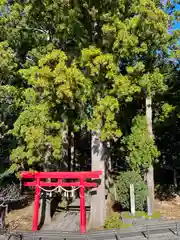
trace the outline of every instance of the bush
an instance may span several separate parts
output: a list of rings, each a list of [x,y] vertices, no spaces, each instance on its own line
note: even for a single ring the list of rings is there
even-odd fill
[[[116,229],[123,228],[127,228],[132,226],[132,224],[126,224],[122,222],[124,221],[120,220],[120,214],[116,212],[115,212],[111,214],[105,221],[104,227],[107,229],[118,228]]]
[[[105,221],[104,227],[107,229],[115,228],[119,228],[121,227],[120,214],[116,212],[114,213],[112,213]]]
[[[144,205],[146,200],[147,194],[147,187],[142,178],[137,172],[131,171],[127,171],[129,172],[124,172],[120,174],[117,178],[115,182],[116,186],[116,199],[121,205],[124,209],[130,209],[130,184],[134,184],[135,196],[135,200],[136,210],[138,210],[140,211],[144,209]]]

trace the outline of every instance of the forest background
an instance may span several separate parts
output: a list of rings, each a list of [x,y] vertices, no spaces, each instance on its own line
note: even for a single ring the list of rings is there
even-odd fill
[[[162,187],[166,184],[172,184],[178,188],[180,164],[179,158],[180,134],[180,94],[179,90],[180,82],[179,62],[180,58],[179,39],[179,12],[178,1],[140,0],[93,0],[50,0],[7,0],[0,0],[0,134],[1,142],[0,147],[1,179],[23,170],[62,171],[102,170],[101,183],[96,194],[92,198],[92,219],[100,221],[94,225],[102,225],[105,217],[105,197],[110,188],[111,179],[115,179],[120,172],[130,172],[129,179],[133,171],[146,181],[152,212],[154,207],[154,189],[155,183]],[[99,220],[96,216],[101,216]]]

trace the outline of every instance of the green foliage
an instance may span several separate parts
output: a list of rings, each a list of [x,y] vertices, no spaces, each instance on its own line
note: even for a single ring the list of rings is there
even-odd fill
[[[14,86],[8,85],[0,85],[0,97],[1,111],[5,113],[3,117],[4,117],[4,121],[6,118],[6,113],[8,114],[12,114],[13,112],[13,110],[17,110],[21,105],[20,96],[20,90]],[[2,122],[2,119],[1,120]]]
[[[10,134],[9,130],[13,128],[13,124],[19,112],[21,104],[20,99],[20,93],[19,89],[13,86],[9,85],[0,85],[0,143],[1,141],[0,148],[0,161],[8,161],[11,149],[15,146],[16,142],[15,143],[15,138]],[[3,165],[2,163],[2,167],[4,167]]]
[[[113,139],[119,138],[122,134],[120,129],[118,129],[118,127],[117,123],[115,119],[115,114],[118,113],[119,109],[119,104],[117,100],[113,97],[109,96],[105,96],[103,99],[99,99],[98,103],[97,104],[94,108],[93,115],[91,120],[89,123],[89,129],[99,131],[97,130],[101,129],[101,138],[102,140]]]
[[[41,46],[41,45],[35,48],[34,48],[27,53],[26,62],[24,65],[24,68],[27,68],[31,66],[35,66],[38,65],[38,61],[46,55],[51,52],[52,52],[53,49],[55,49],[55,46],[51,43],[46,46]]]
[[[137,171],[144,171],[157,159],[159,155],[159,151],[158,151],[156,146],[155,145],[154,139],[150,138],[148,133],[147,128],[146,118],[143,116],[137,116],[132,120],[131,134],[125,138],[124,139],[125,144],[126,142],[127,150],[127,156],[126,158],[129,165],[132,170]]]
[[[152,73],[149,73],[143,74],[142,78],[140,80],[140,86],[146,90],[147,95],[154,95],[159,92],[165,91],[167,88],[167,87],[164,83],[164,78],[163,74],[161,74],[159,69],[157,68],[155,69],[154,69]]]
[[[33,66],[28,69],[24,69],[20,71],[22,75],[34,89],[39,97],[43,98],[44,101],[49,101],[53,104],[65,104],[74,109],[74,104],[79,100],[80,96],[83,102],[86,101],[89,94],[89,86],[90,82],[81,72],[77,67],[74,61],[68,68],[68,59],[65,53],[59,50],[55,49],[54,50],[41,58],[39,62],[38,66]]]
[[[49,113],[49,107],[45,104],[38,104],[40,105],[30,107],[21,113],[14,125],[14,129],[10,132],[22,143],[17,148],[12,151],[11,158],[12,162],[18,166],[23,167],[27,164],[32,167],[34,163],[39,163],[40,166],[47,166],[51,164],[53,160],[60,159],[61,155],[62,141],[62,134],[63,136],[62,130],[63,128],[61,123],[53,121]],[[12,166],[15,167],[15,165]]]
[[[3,1],[0,5],[2,16],[1,15],[0,26],[1,32],[4,33],[2,37],[7,39],[11,44],[11,46],[15,49],[20,53],[19,58],[20,61],[23,62],[23,57],[27,54],[29,50],[36,48],[38,49],[39,47],[46,46],[50,43],[52,43],[56,46],[62,46],[62,48],[66,49],[72,53],[78,52],[81,47],[85,44],[89,37],[81,19],[81,17],[83,18],[79,4],[77,4],[74,6],[68,1],[51,1],[53,2],[46,1],[40,2],[37,0],[33,1],[24,1],[23,3],[20,1],[13,1],[8,4],[7,1]]]
[[[141,177],[137,172],[132,171],[128,171],[120,174],[117,178],[115,182],[116,186],[117,201],[121,204],[123,208],[131,209],[130,208],[130,184],[134,184],[135,194],[135,198],[136,210],[143,210],[147,195],[147,188],[144,182]]]
[[[0,0],[0,7],[1,16],[0,21],[1,40],[0,47],[0,82],[3,95],[3,103],[1,107],[1,114],[6,119],[2,121],[1,130],[5,132],[9,129],[14,128],[11,132],[18,142],[16,146],[11,142],[7,150],[13,149],[11,157],[13,161],[13,168],[27,164],[31,166],[36,163],[42,166],[44,161],[60,160],[63,152],[64,135],[68,128],[74,131],[79,131],[84,127],[91,131],[99,131],[103,141],[110,141],[113,148],[115,142],[119,143],[122,136],[127,136],[124,141],[126,152],[123,152],[130,167],[134,170],[140,171],[146,169],[159,155],[153,140],[147,138],[146,128],[144,120],[136,118],[131,125],[131,120],[134,116],[130,107],[130,102],[135,103],[134,115],[144,112],[144,105],[145,93],[152,96],[155,100],[157,94],[167,90],[167,77],[163,68],[167,59],[170,54],[178,60],[179,52],[177,42],[179,34],[177,30],[171,37],[168,31],[168,24],[172,25],[179,13],[173,13],[173,4],[162,5],[160,1],[144,0],[120,1],[103,0],[59,1],[54,0],[14,1]],[[170,111],[163,107],[164,121],[169,115]],[[4,97],[6,90],[9,97]],[[131,135],[128,134],[131,127]],[[121,150],[121,144],[117,148]],[[3,90],[2,85],[6,85]]]
[[[124,221],[120,220],[120,214],[116,212],[113,212],[105,221],[104,227],[107,229],[111,229],[116,228],[114,229],[124,228],[128,228],[132,226],[132,224],[127,224],[122,222]]]
[[[167,119],[170,115],[173,111],[174,111],[176,107],[171,105],[167,103],[164,103],[162,106],[162,111],[159,117],[159,121],[164,122],[166,118]]]
[[[1,85],[8,84],[12,84],[12,82],[14,79],[15,70],[17,69],[17,65],[15,53],[9,46],[8,42],[6,41],[2,42],[0,42],[0,63],[1,61],[0,68],[0,83]]]
[[[68,67],[67,64],[67,57],[64,52],[58,50],[54,50],[39,60],[39,65],[31,67],[20,71],[22,75],[28,82],[31,87],[23,92],[24,98],[23,106],[24,110],[14,124],[14,128],[11,132],[18,140],[19,146],[12,151],[11,158],[12,162],[22,167],[26,164],[31,167],[35,164],[42,166],[48,166],[55,160],[60,160],[62,155],[63,136],[66,126],[65,111],[59,111],[64,105],[64,109],[68,107],[73,108],[79,107],[77,101],[81,97],[82,104],[85,102],[88,96],[88,79],[85,78],[74,62]],[[59,109],[60,104],[61,104],[61,108]]]
[[[92,81],[91,90],[91,97],[88,102],[91,102],[92,111],[87,123],[89,130],[97,131],[100,132],[101,139],[104,141],[110,139],[117,140],[122,134],[121,130],[117,122],[116,117],[120,112],[120,107],[116,94],[117,96],[116,83],[118,87],[124,89],[117,94],[122,96],[126,96],[126,92],[129,86],[125,83],[126,79],[121,79],[117,84],[119,74],[119,71],[117,67],[116,61],[112,54],[106,54],[101,51],[101,49],[90,46],[91,47],[82,50],[80,60],[80,65],[86,77]]]

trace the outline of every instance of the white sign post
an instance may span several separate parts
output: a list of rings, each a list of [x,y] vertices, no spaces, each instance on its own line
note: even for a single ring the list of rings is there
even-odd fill
[[[152,216],[152,211],[150,201],[149,196],[147,196],[147,208],[148,216]]]
[[[135,198],[134,189],[134,185],[132,184],[130,184],[130,199],[131,213],[134,217],[135,215]]]
[[[115,183],[114,184],[114,194],[115,202],[117,199],[117,195]]]

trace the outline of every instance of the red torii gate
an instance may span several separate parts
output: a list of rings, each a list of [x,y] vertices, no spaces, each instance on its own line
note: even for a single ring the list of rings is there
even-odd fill
[[[100,171],[75,172],[29,172],[25,171],[21,173],[21,177],[27,179],[34,179],[34,181],[32,182],[26,182],[25,181],[24,186],[35,187],[34,211],[34,213],[32,223],[32,231],[37,231],[38,229],[39,206],[40,201],[40,197],[41,187],[56,187],[60,186],[65,187],[70,187],[74,186],[80,188],[80,229],[81,233],[87,232],[86,231],[86,220],[85,199],[85,195],[84,188],[87,187],[97,187],[97,183],[95,182],[86,182],[86,179],[98,179],[100,176],[102,172]],[[79,179],[79,181],[69,182],[63,182],[63,179]],[[48,179],[57,179],[57,181],[55,182],[46,182],[41,180]]]

